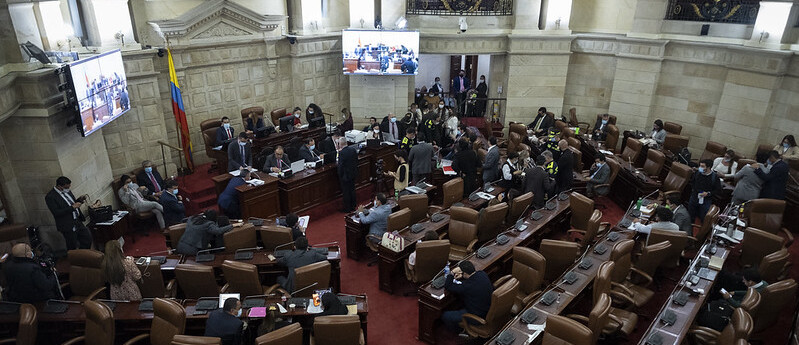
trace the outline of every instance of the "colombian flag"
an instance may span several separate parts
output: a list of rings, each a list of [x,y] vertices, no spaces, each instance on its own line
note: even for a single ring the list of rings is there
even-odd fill
[[[172,104],[173,112],[181,134],[182,146],[188,169],[193,171],[192,146],[189,133],[187,120],[180,90],[171,52],[168,48],[168,58],[169,68],[170,84],[172,99]]]

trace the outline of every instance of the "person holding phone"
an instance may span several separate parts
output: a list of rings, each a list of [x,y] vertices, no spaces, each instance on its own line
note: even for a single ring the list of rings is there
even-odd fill
[[[84,224],[85,218],[80,209],[88,197],[86,194],[76,199],[70,189],[71,185],[71,180],[64,176],[57,178],[55,187],[45,195],[45,201],[47,206],[55,220],[57,230],[64,236],[67,250],[80,249],[89,249],[92,242],[92,237],[89,231]]]

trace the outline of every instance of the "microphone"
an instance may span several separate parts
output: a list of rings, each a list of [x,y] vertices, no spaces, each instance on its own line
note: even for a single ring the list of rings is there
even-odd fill
[[[77,304],[79,305],[83,303],[79,301],[62,300],[58,299],[49,299],[45,302],[48,304],[51,302],[53,302],[65,304]]]
[[[289,245],[293,245],[294,244],[293,240],[292,242],[289,242],[276,246],[273,251],[277,251],[278,248],[281,248]]]
[[[157,254],[162,254],[166,253],[166,254],[170,255],[176,250],[174,249],[167,249],[167,250],[152,252],[145,255],[143,256],[149,256]]]
[[[317,283],[319,282],[315,282],[309,285],[304,287],[297,290],[295,290],[290,294],[293,295],[294,295],[299,292],[302,291],[306,290],[319,284]]]
[[[196,255],[195,256],[195,262],[206,262],[214,260],[215,255],[210,253],[210,252],[218,250],[223,250],[226,248],[224,247],[219,247],[215,248],[212,248],[204,250],[198,251]]]
[[[224,246],[223,247],[219,247],[202,250],[197,252],[196,256],[203,255],[200,253],[208,253],[219,250],[222,250],[227,249]]]
[[[254,295],[246,296],[242,299],[246,299],[263,298],[277,295],[277,293],[271,293],[269,294]]]
[[[335,295],[342,296],[358,297],[366,297],[366,295],[364,294],[358,295],[342,293],[338,293]],[[442,270],[443,272],[443,269]]]
[[[132,301],[128,300],[124,300],[106,299],[97,299],[97,301],[104,302],[121,303],[128,303]]]
[[[656,189],[656,190],[643,197],[642,200],[644,200],[657,193],[660,192],[660,189]]]
[[[318,244],[314,244],[313,247],[319,247],[335,245],[338,246],[339,244],[338,240],[333,242],[323,243]]]
[[[238,254],[239,252],[248,251],[254,251],[258,250],[263,249],[263,247],[257,246],[258,247],[244,248],[236,249],[235,254]]]

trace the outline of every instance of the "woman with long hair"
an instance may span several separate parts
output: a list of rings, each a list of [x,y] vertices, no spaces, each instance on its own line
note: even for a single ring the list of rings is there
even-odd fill
[[[128,256],[124,256],[119,241],[112,240],[105,243],[105,254],[101,263],[101,267],[105,280],[110,284],[110,298],[114,300],[121,300],[138,301],[142,299],[141,293],[136,282],[142,278],[141,274],[132,257]]]
[[[779,144],[775,146],[773,150],[778,152],[780,154],[782,159],[795,159],[799,158],[799,145],[798,147],[793,135],[786,135]]]
[[[326,292],[321,297],[321,303],[324,310],[317,316],[336,315],[347,315],[348,311],[347,307],[341,302],[335,294],[331,292]]]

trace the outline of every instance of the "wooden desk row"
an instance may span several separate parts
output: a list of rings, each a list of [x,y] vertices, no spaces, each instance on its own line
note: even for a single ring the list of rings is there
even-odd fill
[[[495,242],[490,242],[483,247],[490,249],[491,253],[487,258],[480,259],[474,253],[466,258],[474,264],[476,270],[482,270],[494,279],[498,278],[503,272],[507,272],[512,262],[512,249],[517,246],[531,247],[542,238],[543,234],[547,233],[551,230],[566,227],[571,213],[569,199],[561,201],[554,197],[552,201],[557,205],[553,210],[542,209],[538,210],[544,216],[535,222],[526,214],[524,223],[528,226],[524,231],[518,232],[512,228],[505,232],[510,237],[510,241],[504,245],[499,245]],[[419,323],[418,338],[431,344],[435,344],[434,328],[443,311],[455,303],[457,297],[446,292],[443,288],[437,289],[433,287],[431,281],[421,286],[418,290]]]
[[[290,132],[271,133],[269,136],[261,138],[253,138],[252,143],[253,147],[252,154],[257,154],[267,147],[286,146],[295,138],[297,138],[301,144],[306,138],[313,138],[318,144],[325,136],[325,127],[317,127],[315,128],[308,128],[300,129]]]

